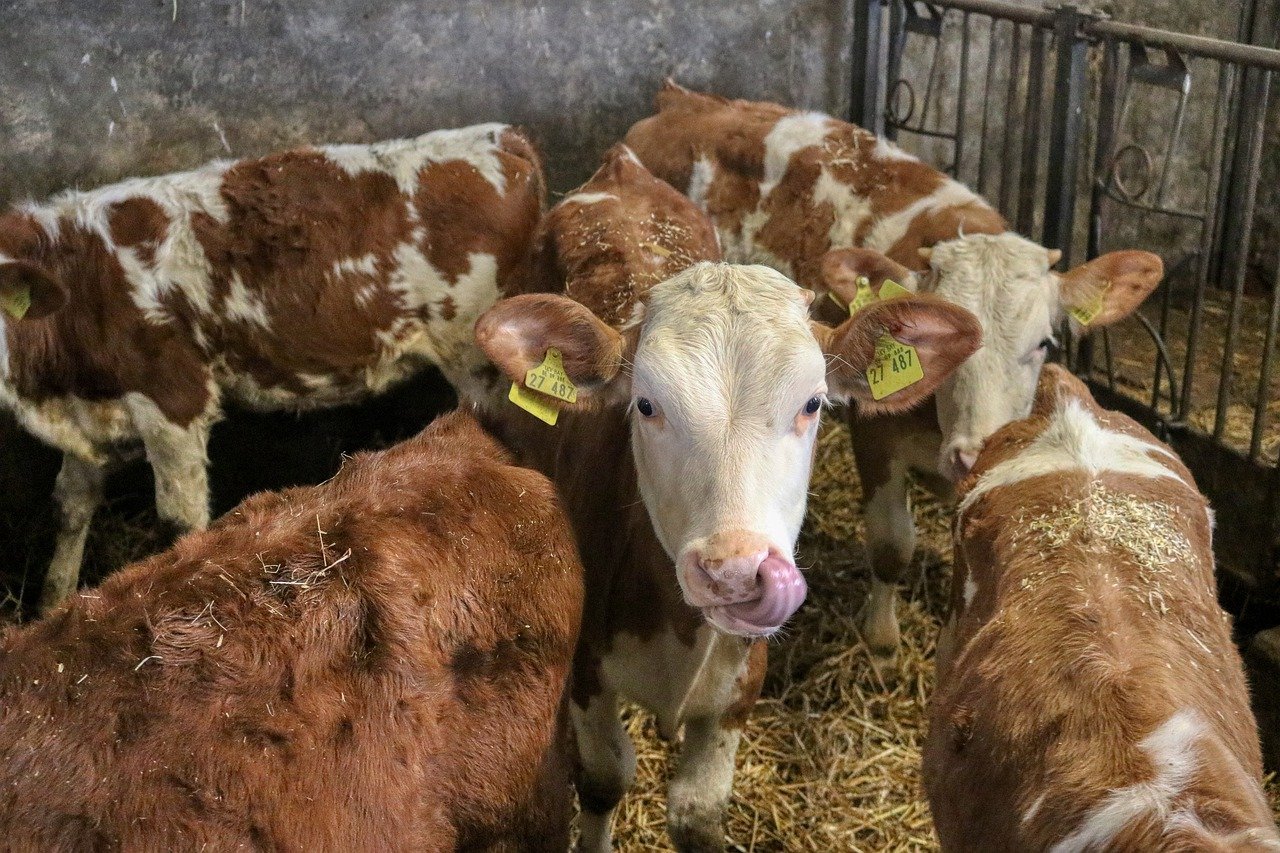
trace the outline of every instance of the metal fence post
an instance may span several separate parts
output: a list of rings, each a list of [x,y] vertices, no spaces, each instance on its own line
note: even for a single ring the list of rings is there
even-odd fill
[[[1063,250],[1062,266],[1069,266],[1072,246],[1078,165],[1082,149],[1083,104],[1086,94],[1086,67],[1088,42],[1082,32],[1082,25],[1092,18],[1070,4],[1053,8],[1056,58],[1047,168],[1044,224],[1042,241],[1046,246]]]
[[[850,63],[851,69],[849,118],[852,122],[878,134],[883,132],[883,111],[880,106],[880,94],[883,84],[882,79],[885,62],[881,52],[881,0],[852,0],[853,20]]]

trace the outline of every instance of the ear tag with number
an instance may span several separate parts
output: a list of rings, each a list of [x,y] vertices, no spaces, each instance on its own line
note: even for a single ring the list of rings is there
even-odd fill
[[[21,320],[30,308],[31,300],[31,294],[29,286],[21,285],[16,290],[0,292],[0,304],[6,312],[16,320]]]
[[[1069,308],[1067,312],[1083,326],[1089,325],[1101,312],[1104,306],[1104,297],[1112,283],[1108,280],[1097,292],[1093,297],[1082,304]]]
[[[915,348],[898,341],[885,333],[877,342],[874,360],[865,372],[874,400],[878,401],[923,379],[924,371]],[[872,291],[868,280],[863,276],[857,280],[858,289],[856,296],[849,306],[850,315],[872,302],[912,295],[910,291],[888,278],[882,283],[878,296]]]
[[[555,348],[549,348],[542,363],[526,372],[523,386],[513,383],[507,399],[550,425],[555,426],[560,408],[553,400],[574,403],[577,399],[577,390],[565,371],[561,352]]]

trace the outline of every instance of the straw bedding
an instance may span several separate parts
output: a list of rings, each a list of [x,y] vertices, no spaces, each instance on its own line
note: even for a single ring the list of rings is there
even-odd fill
[[[925,734],[924,707],[933,685],[934,641],[946,603],[949,566],[949,511],[918,488],[913,496],[919,525],[918,572],[907,582],[899,612],[904,641],[896,669],[878,678],[857,635],[854,618],[865,594],[868,570],[861,545],[862,527],[857,501],[857,484],[846,430],[836,417],[827,419],[819,438],[808,521],[800,542],[799,559],[809,570],[810,596],[783,638],[772,645],[764,696],[750,719],[739,755],[734,797],[726,826],[732,849],[747,851],[907,851],[936,849],[920,779],[920,750]],[[658,739],[652,720],[635,709],[628,712],[628,728],[637,746],[637,783],[620,809],[615,823],[616,848],[625,851],[671,850],[665,835],[665,787],[673,749]],[[147,554],[154,548],[153,513],[119,505],[105,507],[95,523],[88,549],[87,580]],[[21,556],[3,568],[11,594],[41,579],[48,546],[22,549],[22,538],[47,544],[49,531],[22,523],[14,535]],[[12,618],[14,596],[0,606]],[[1273,784],[1271,794],[1280,812],[1280,793]]]

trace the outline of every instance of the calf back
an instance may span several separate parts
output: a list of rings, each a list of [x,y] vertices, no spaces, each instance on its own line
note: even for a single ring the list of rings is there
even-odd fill
[[[168,552],[128,568],[44,621],[8,632],[0,649],[0,831],[12,844],[47,850],[106,845],[126,848],[281,847],[297,849],[447,849],[512,842],[516,847],[563,849],[567,840],[567,776],[557,738],[562,692],[581,616],[581,569],[550,483],[533,472],[509,466],[507,456],[467,416],[451,414],[414,439],[384,452],[355,457],[326,485],[255,496],[207,531],[186,537]]]

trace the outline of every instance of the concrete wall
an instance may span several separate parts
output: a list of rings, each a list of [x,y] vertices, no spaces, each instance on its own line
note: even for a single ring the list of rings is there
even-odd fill
[[[649,110],[653,93],[664,75],[734,95],[774,99],[831,110],[843,105],[848,19],[843,0],[698,0],[550,0],[541,3],[490,0],[6,0],[0,35],[0,203],[25,196],[41,197],[70,185],[89,187],[136,174],[152,174],[191,167],[212,158],[251,155],[302,143],[367,141],[490,120],[516,122],[531,128],[546,149],[552,188],[567,190],[591,173],[600,153]]]

